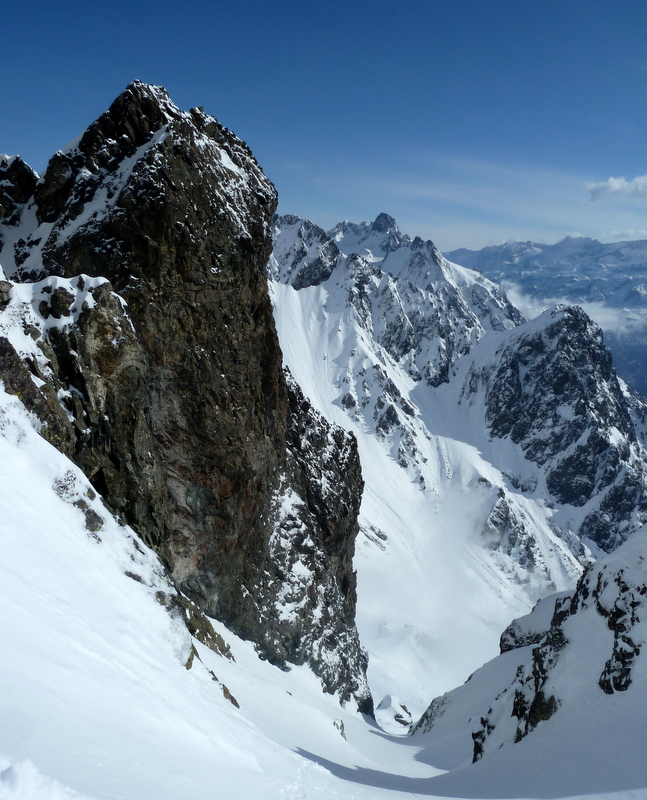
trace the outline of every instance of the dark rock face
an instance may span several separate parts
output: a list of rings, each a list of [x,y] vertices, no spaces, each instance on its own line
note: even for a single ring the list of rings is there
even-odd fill
[[[318,285],[329,278],[342,257],[334,242],[323,229],[308,220],[304,220],[294,215],[275,216],[272,227],[272,233],[275,244],[275,253],[269,268],[272,279],[288,282],[297,290]],[[283,239],[287,240],[287,245],[282,246]],[[289,237],[285,235],[288,231],[292,234]]]
[[[561,652],[567,653],[569,648],[569,631],[575,631],[585,615],[603,620],[613,635],[610,654],[599,677],[598,686],[607,694],[628,690],[632,682],[632,671],[644,644],[640,626],[644,618],[647,593],[644,565],[645,530],[635,536],[632,548],[618,551],[613,559],[595,567],[589,567],[581,577],[574,592],[561,595],[554,602],[554,611],[549,629],[543,632],[526,631],[527,636],[519,635],[519,626],[514,622],[502,637],[502,652],[532,644],[530,662],[519,666],[513,686],[497,698],[498,703],[507,703],[512,692],[512,715],[518,722],[513,742],[519,742],[541,722],[550,718],[560,707],[561,701],[554,693],[554,671],[563,668]],[[493,729],[488,730],[488,720],[482,720],[482,726],[474,732],[474,761],[483,755],[483,745]],[[564,660],[577,658],[571,653]]]
[[[14,225],[18,222],[21,208],[32,196],[38,180],[38,175],[20,158],[16,156],[12,157],[0,156],[0,221],[6,225]]]
[[[600,331],[578,306],[555,313],[556,320],[537,333],[526,335],[503,355],[487,396],[487,423],[493,435],[499,437],[509,436],[517,443],[522,443],[527,457],[540,464],[565,451],[579,439],[593,415],[606,426],[615,425],[625,430],[631,426],[612,367],[610,355],[604,346]],[[564,502],[580,501],[580,497],[572,487],[563,486]],[[567,406],[574,409],[573,419],[565,420],[559,411]],[[611,387],[609,392],[601,394],[600,389],[602,385]]]
[[[372,223],[371,230],[381,233],[388,233],[397,230],[396,222],[394,218],[384,212],[381,212]]]
[[[25,362],[16,352],[9,340],[3,336],[0,340],[0,374],[6,391],[19,397],[27,409],[36,415],[43,424],[42,434],[48,441],[70,457],[74,448],[74,437],[65,414],[59,404],[55,388],[46,384],[39,389],[31,378],[33,374],[38,375],[39,370],[33,362]]]
[[[178,587],[209,613],[257,644],[261,654],[276,663],[307,662],[321,675],[326,689],[370,705],[364,674],[366,664],[354,627],[355,586],[351,567],[362,482],[354,446],[340,432],[318,423],[321,438],[327,440],[299,458],[295,426],[304,413],[295,408],[285,381],[264,271],[271,249],[270,226],[277,193],[258,167],[246,145],[202,111],[180,112],[161,89],[134,82],[67,152],[56,154],[32,193],[38,228],[21,230],[21,239],[0,257],[15,279],[35,278],[33,311],[43,324],[36,334],[43,357],[31,365],[49,409],[48,430],[60,423],[62,448],[78,462],[113,511],[133,526],[162,555]],[[302,521],[317,563],[311,580],[326,576],[326,600],[305,605],[291,630],[272,631],[267,620],[280,613],[282,568],[274,543],[277,501],[289,489],[304,502]],[[357,500],[340,506],[314,488],[324,453],[344,466],[334,480]],[[330,639],[327,661],[317,649],[327,635]],[[327,623],[309,619],[315,608],[321,615],[327,608]],[[345,642],[335,636],[350,625]],[[66,276],[65,286],[58,286],[54,275]]]
[[[285,475],[275,501],[272,515],[274,532],[270,541],[270,577],[267,600],[261,604],[264,634],[273,642],[268,649],[282,654],[285,660],[296,663],[309,662],[330,691],[337,686],[346,687],[340,699],[358,698],[360,711],[373,715],[373,704],[364,682],[367,659],[361,648],[354,622],[356,605],[356,577],[352,563],[363,484],[356,439],[342,429],[327,422],[311,405],[288,373],[288,383],[291,423],[287,433],[288,456]]]
[[[647,513],[647,477],[643,447],[631,415],[630,401],[621,391],[599,328],[577,306],[553,310],[552,319],[542,330],[521,334],[501,353],[494,374],[488,378],[486,397],[486,423],[493,436],[510,438],[522,447],[525,456],[545,470],[547,490],[559,502],[581,508],[597,495],[600,503],[587,514],[578,531],[609,551],[618,546],[629,531],[638,528]]]

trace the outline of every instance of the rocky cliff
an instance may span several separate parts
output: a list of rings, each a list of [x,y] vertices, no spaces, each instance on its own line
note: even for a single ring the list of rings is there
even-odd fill
[[[277,195],[243,142],[198,108],[182,113],[162,89],[134,82],[73,145],[53,157],[41,179],[16,158],[0,161],[1,261],[8,279],[0,285],[2,379],[43,422],[43,434],[79,464],[109,507],[162,555],[178,588],[237,633],[256,642],[260,655],[278,664],[308,662],[322,678],[324,687],[371,710],[363,656],[354,627],[355,589],[352,563],[362,482],[354,439],[310,413],[297,387],[286,383],[263,270],[271,252],[270,225]]]
[[[617,378],[600,329],[579,307],[558,306],[509,334],[487,361],[472,364],[467,372],[461,401],[473,406],[480,392],[484,409],[484,423],[492,438],[508,438],[518,446],[527,460],[539,467],[538,481],[544,482],[550,497],[564,509],[557,517],[565,529],[575,531],[609,553],[647,520],[647,457],[642,427],[643,401],[626,390]]]
[[[594,566],[589,565],[573,590],[541,601],[531,614],[514,621],[502,635],[500,656],[476,672],[467,684],[434,701],[415,727],[417,733],[429,733],[429,742],[462,728],[461,744],[456,750],[459,759],[471,748],[473,761],[477,761],[507,745],[521,741],[541,724],[550,724],[554,715],[577,715],[580,708],[593,706],[603,713],[619,705],[609,698],[618,693],[631,695],[635,684],[644,682],[644,657],[647,586],[645,567],[647,528],[643,528],[615,552]]]

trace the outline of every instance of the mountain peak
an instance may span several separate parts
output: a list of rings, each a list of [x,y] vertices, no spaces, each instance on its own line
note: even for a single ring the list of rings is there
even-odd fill
[[[12,225],[18,221],[21,206],[25,204],[32,194],[39,177],[31,167],[18,156],[8,156],[0,153],[0,220],[6,224]]]
[[[113,102],[107,111],[92,124],[81,138],[79,146],[83,152],[96,143],[97,134],[101,134],[103,138],[119,139],[125,135],[131,140],[135,147],[139,147],[150,139],[151,134],[173,119],[179,118],[182,114],[173,103],[164,87],[154,86],[137,80],[130,83],[126,88]]]
[[[380,233],[385,233],[399,231],[396,221],[393,217],[384,212],[380,212],[372,224],[371,230]]]

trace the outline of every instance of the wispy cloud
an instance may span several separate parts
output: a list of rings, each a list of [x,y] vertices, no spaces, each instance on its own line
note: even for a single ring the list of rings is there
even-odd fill
[[[426,150],[400,152],[380,159],[344,154],[334,159],[321,159],[306,165],[304,171],[282,169],[280,211],[300,213],[328,229],[344,218],[356,221],[373,219],[381,210],[391,214],[406,233],[432,239],[444,252],[465,246],[474,249],[511,240],[554,243],[577,230],[580,235],[603,240],[646,238],[641,230],[645,227],[644,204],[634,202],[590,202],[585,186],[590,174],[553,168],[546,164],[494,161]]]
[[[611,177],[607,180],[602,182],[586,184],[591,200],[597,200],[609,196],[627,196],[642,200],[647,199],[647,175],[642,175],[629,180],[624,177]]]
[[[518,285],[511,281],[504,281],[502,284],[510,301],[519,308],[528,319],[532,319],[547,309],[557,304],[574,305],[579,305],[605,332],[613,334],[619,338],[624,339],[644,334],[647,330],[647,309],[641,308],[619,308],[610,306],[602,302],[574,302],[571,298],[557,296],[545,297],[534,296],[524,293]]]
[[[647,229],[624,229],[620,230],[615,230],[608,233],[602,234],[601,238],[605,240],[609,239],[613,241],[618,240],[628,240],[647,239]]]
[[[641,367],[643,361],[642,357],[647,339],[647,308],[621,308],[610,306],[603,302],[574,303],[570,298],[554,296],[544,298],[525,294],[518,285],[510,281],[504,281],[503,286],[510,301],[517,306],[528,319],[533,319],[548,308],[557,304],[578,305],[603,329],[605,343],[612,353],[615,367],[619,376],[643,395],[647,394],[647,383],[644,379]]]

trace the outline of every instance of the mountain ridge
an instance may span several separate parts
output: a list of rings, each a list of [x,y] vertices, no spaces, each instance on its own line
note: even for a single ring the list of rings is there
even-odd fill
[[[47,407],[46,430],[83,469],[106,503],[160,553],[178,587],[206,611],[257,644],[260,654],[277,664],[309,661],[327,689],[371,712],[371,702],[365,679],[365,659],[354,626],[355,587],[352,566],[357,510],[351,498],[361,493],[361,473],[351,439],[311,414],[285,378],[263,270],[271,249],[269,230],[277,194],[244,144],[199,109],[181,113],[162,89],[135,82],[67,150],[56,154],[25,204],[4,222],[1,259],[8,264],[7,295],[32,292],[26,303],[9,299],[4,325],[19,347],[12,366],[31,383],[32,411]],[[286,613],[282,582],[286,563],[294,568],[291,614]],[[35,337],[17,335],[21,325]],[[310,460],[320,467],[320,476],[307,464]]]
[[[594,707],[609,743],[625,712],[635,742],[644,695],[644,554],[647,486],[646,403],[618,381],[599,329],[578,307],[559,306],[527,321],[495,282],[446,259],[431,241],[405,236],[386,212],[371,223],[342,223],[329,233],[296,215],[275,217],[276,192],[244,144],[200,109],[181,112],[162,89],[134,82],[71,147],[55,155],[42,179],[16,158],[0,158],[0,301],[0,476],[12,495],[0,497],[9,526],[0,600],[10,636],[1,685],[10,722],[1,737],[0,790],[18,798],[31,784],[55,797],[68,787],[105,796],[206,797],[217,787],[229,796],[295,798],[314,793],[385,798],[394,792],[499,797],[594,788],[578,775],[537,777],[552,730],[567,757],[578,752],[571,730],[582,722],[586,744]],[[647,785],[640,765],[603,783],[613,789]],[[528,791],[512,774],[530,762]],[[34,752],[50,781],[22,759]]]
[[[645,517],[643,406],[617,382],[597,327],[579,309],[560,309],[527,323],[488,279],[445,260],[432,245],[411,248],[412,239],[393,249],[382,249],[370,222],[359,227],[363,236],[373,237],[370,257],[343,252],[333,237],[311,222],[292,215],[273,220],[274,249],[268,268],[283,356],[317,409],[358,437],[366,487],[360,518],[364,543],[358,547],[358,625],[369,654],[369,677],[376,698],[391,695],[395,714],[400,701],[412,710],[420,701],[410,688],[422,682],[439,689],[443,685],[441,675],[458,648],[448,627],[433,654],[412,634],[415,630],[436,641],[445,623],[429,624],[435,612],[421,610],[447,603],[463,619],[474,612],[465,596],[474,590],[488,597],[497,580],[506,585],[507,612],[487,600],[478,616],[493,615],[488,624],[495,628],[513,608],[529,608],[544,594],[571,585],[592,553],[613,547],[639,527]],[[441,580],[436,588],[426,586],[424,574],[438,575],[433,562],[449,563],[438,548],[451,542],[456,559],[479,564],[480,576],[455,575],[454,586],[463,586],[463,597]],[[420,584],[418,607],[383,600],[399,593],[401,583],[415,575]],[[580,484],[577,459],[591,464],[592,479],[581,498],[559,495],[561,486]],[[514,421],[536,428],[536,450],[512,430]],[[497,645],[499,632],[486,644],[472,626],[461,635],[481,642],[483,658]],[[394,684],[387,665],[396,659],[405,678]],[[409,510],[405,527],[397,519],[404,496]],[[417,662],[430,663],[426,671],[411,667]],[[427,278],[441,264],[435,284]],[[406,552],[409,547],[420,552],[414,560]],[[617,538],[604,540],[609,527]],[[366,237],[355,245],[365,251]],[[506,386],[506,401],[497,390]]]
[[[618,373],[643,396],[647,395],[647,377],[645,373],[643,353],[647,343],[647,241],[642,240],[608,243],[582,237],[568,237],[554,246],[529,242],[512,242],[475,251],[463,249],[447,253],[448,258],[480,271],[499,283],[503,282],[515,298],[533,315],[557,302],[581,304],[603,329],[607,345],[612,352]]]

